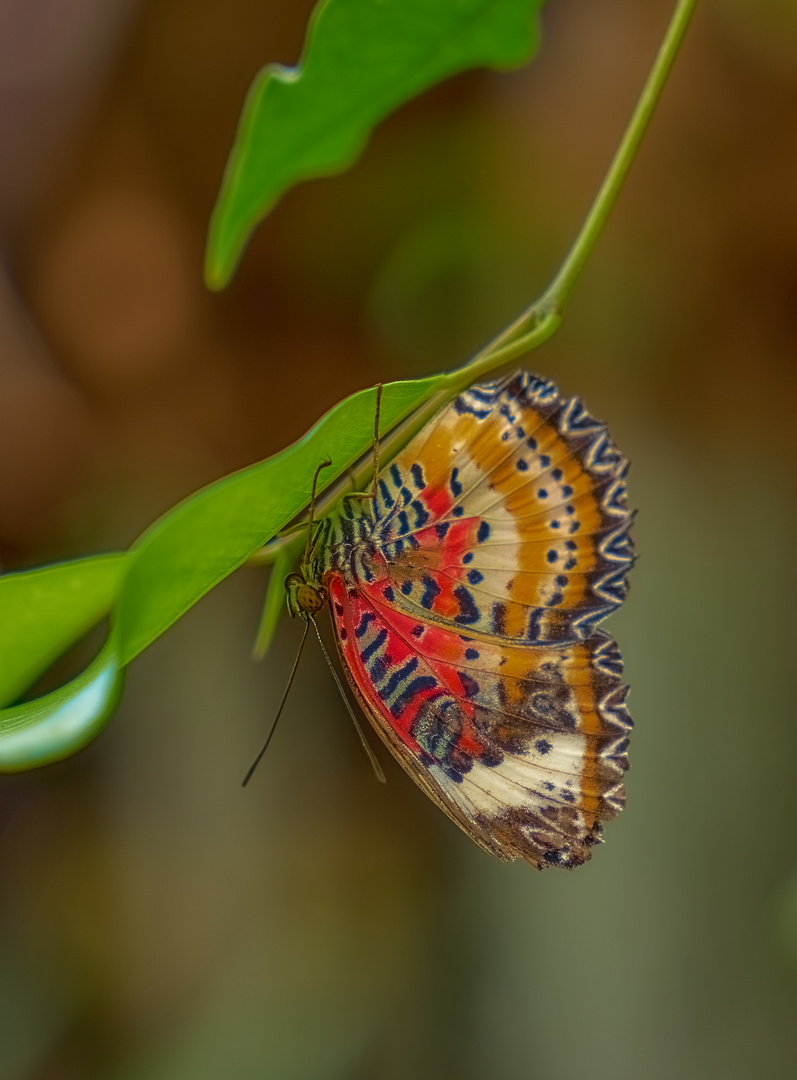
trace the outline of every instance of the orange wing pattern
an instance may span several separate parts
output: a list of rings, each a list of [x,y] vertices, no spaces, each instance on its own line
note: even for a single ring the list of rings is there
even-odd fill
[[[628,466],[599,422],[588,414],[578,399],[562,401],[553,384],[521,372],[499,382],[471,387],[439,414],[379,476],[377,499],[344,503],[316,573],[328,591],[343,664],[361,704],[382,738],[419,785],[481,846],[504,860],[523,856],[535,865],[578,866],[601,837],[601,821],[616,814],[624,803],[621,782],[629,727],[619,653],[612,640],[595,626],[626,597],[626,574],[633,561],[625,483]]]
[[[624,703],[626,688],[620,681],[622,663],[613,639],[599,630],[589,641],[573,645],[529,648],[472,639],[417,621],[385,603],[369,602],[353,587],[348,594],[340,576],[330,580],[330,600],[344,664],[361,705],[394,755],[428,795],[483,848],[505,861],[522,856],[540,868],[550,865],[573,867],[585,861],[601,836],[601,820],[615,816],[623,806],[622,782],[630,722]]]

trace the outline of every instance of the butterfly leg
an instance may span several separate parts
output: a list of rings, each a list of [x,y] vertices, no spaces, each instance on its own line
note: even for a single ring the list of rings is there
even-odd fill
[[[375,387],[375,402],[374,425],[372,449],[373,473],[370,491],[356,491],[348,493],[343,499],[352,498],[359,500],[376,499],[377,493],[377,485],[379,470],[379,429],[381,413],[381,404],[383,389],[383,383],[378,383]],[[354,477],[351,473],[353,487],[354,485]]]

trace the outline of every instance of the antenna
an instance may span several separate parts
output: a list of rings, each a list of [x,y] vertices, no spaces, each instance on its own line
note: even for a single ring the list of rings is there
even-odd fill
[[[381,404],[383,389],[383,385],[380,381],[375,388],[376,398],[374,424],[373,449],[373,465],[372,496],[375,501],[377,494],[377,482],[379,470],[379,429],[381,410]]]
[[[386,778],[379,762],[367,741],[339,677],[333,665],[322,639],[316,622],[312,615],[308,614],[307,619],[312,623],[322,651],[334,680],[342,697],[377,780],[382,784],[386,784]]]
[[[312,543],[312,536],[316,498],[317,484],[320,472],[324,469],[332,465],[331,459],[325,458],[317,467],[313,479],[311,497],[309,508],[307,524],[307,539],[304,553],[302,561],[302,566],[306,566],[309,560]]]
[[[264,755],[274,734],[285,704],[293,681],[297,671],[300,659],[310,626],[305,620],[305,626],[297,654],[273,723],[268,735],[262,747],[247,772],[242,783],[242,787],[246,787],[260,761]]]
[[[264,743],[248,770],[242,782],[242,787],[246,787],[271,742],[295,677],[309,629],[312,624],[327,664],[353,723],[376,778],[382,784],[386,784],[386,778],[379,762],[367,741],[339,677],[333,665],[322,639],[316,622],[311,612],[300,608],[297,613],[305,619],[305,626],[298,650],[272,726]],[[316,468],[313,479],[307,522],[307,537],[301,565],[305,575],[313,545],[313,529],[318,480],[321,472],[332,464],[331,459],[325,458]],[[380,382],[375,386],[376,398],[374,424],[372,497],[376,498],[379,461],[379,427],[383,386]],[[289,580],[300,575],[289,575]]]

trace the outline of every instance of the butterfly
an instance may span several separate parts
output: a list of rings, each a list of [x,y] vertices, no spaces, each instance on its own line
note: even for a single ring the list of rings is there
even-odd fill
[[[372,497],[345,497],[336,513],[320,522],[301,572],[286,582],[290,613],[309,618],[326,603],[330,609],[339,654],[354,695],[382,740],[420,788],[480,847],[503,861],[523,858],[537,868],[580,866],[602,839],[602,823],[622,810],[630,721],[619,649],[598,624],[624,600],[634,555],[629,529],[633,516],[626,502],[627,462],[613,444],[603,424],[588,413],[579,398],[564,400],[553,383],[520,370],[502,380],[474,385],[454,399],[378,474]]]

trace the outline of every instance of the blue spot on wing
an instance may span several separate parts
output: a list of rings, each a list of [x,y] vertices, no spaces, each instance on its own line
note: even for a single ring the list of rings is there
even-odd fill
[[[404,679],[416,669],[418,665],[418,661],[417,657],[412,657],[403,667],[394,672],[380,693],[383,698],[389,698],[393,694]]]
[[[459,469],[456,467],[452,469],[450,481],[450,488],[455,498],[461,496],[463,489],[461,482],[458,479],[458,475]]]
[[[375,617],[374,612],[366,611],[362,616],[358,625],[355,630],[355,636],[360,639],[365,633],[369,624]]]
[[[633,550],[630,538],[627,531],[623,530],[615,534],[601,544],[600,547],[601,554],[605,557],[622,561],[631,561],[633,554]]]
[[[369,665],[368,670],[371,679],[377,684],[381,682],[391,665],[390,658],[384,656],[376,656]]]
[[[594,418],[588,413],[580,399],[574,398],[571,403],[570,413],[568,418],[567,425],[567,430],[589,430],[598,426]]]
[[[459,586],[453,590],[453,594],[456,599],[460,607],[460,613],[454,617],[454,621],[460,624],[471,624],[478,621],[480,617],[480,613],[469,590],[463,586]]]
[[[461,395],[454,402],[454,409],[459,414],[470,414],[478,418],[484,418],[490,415],[490,409],[479,409],[465,400]]]
[[[611,492],[609,496],[604,498],[603,503],[608,510],[616,510],[622,512],[628,512],[625,503],[627,496],[627,487],[623,484],[618,484]]]
[[[435,580],[431,577],[427,576],[422,579],[424,587],[424,591],[420,599],[420,605],[427,609],[431,608],[434,600],[439,594],[441,590]]]
[[[382,647],[388,636],[388,632],[386,628],[382,628],[379,632],[368,646],[361,652],[361,661],[366,665],[373,655]]]
[[[437,680],[432,676],[418,676],[405,688],[392,704],[390,708],[391,713],[394,717],[398,717],[407,705],[415,696],[423,691],[437,686]]]
[[[415,527],[419,529],[423,527],[428,520],[430,515],[420,500],[416,499],[411,504],[412,509],[414,510],[416,514]]]

